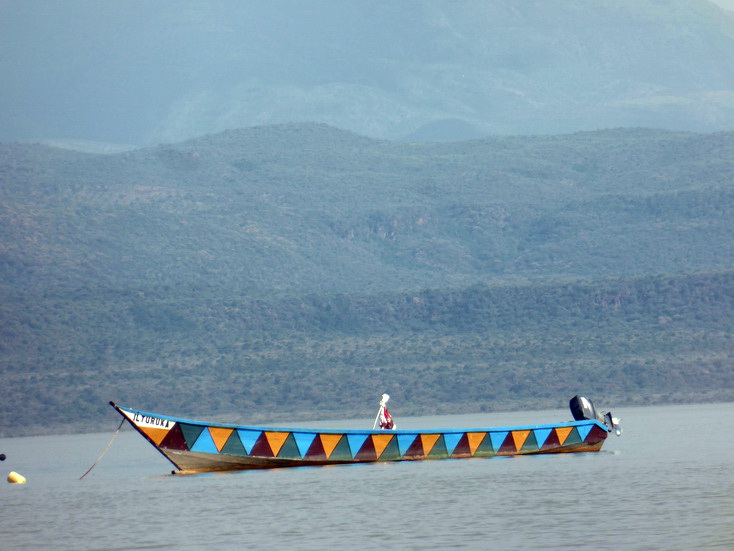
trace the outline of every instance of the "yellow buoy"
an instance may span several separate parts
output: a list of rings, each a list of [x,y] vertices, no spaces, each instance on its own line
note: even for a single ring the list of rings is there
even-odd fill
[[[13,471],[8,474],[7,480],[9,483],[16,484],[25,484],[27,479],[18,473]]]

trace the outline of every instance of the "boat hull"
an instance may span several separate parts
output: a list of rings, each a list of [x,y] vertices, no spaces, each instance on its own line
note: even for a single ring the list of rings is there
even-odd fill
[[[596,419],[541,425],[468,429],[394,430],[336,430],[256,427],[200,422],[151,413],[118,406],[110,402],[117,411],[182,473],[382,462],[564,453],[599,451],[608,435],[607,427]]]

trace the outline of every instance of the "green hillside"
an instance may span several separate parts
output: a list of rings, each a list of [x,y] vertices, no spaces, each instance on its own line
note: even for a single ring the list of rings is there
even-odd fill
[[[342,415],[368,416],[379,393],[390,391],[395,415],[562,406],[577,391],[608,405],[734,399],[734,344],[730,330],[734,319],[734,271],[719,273],[672,277],[652,277],[553,284],[487,286],[376,295],[309,295],[268,300],[249,299],[217,288],[193,295],[180,290],[116,291],[104,290],[19,297],[3,304],[3,379],[7,392],[0,408],[3,434],[11,434],[110,427],[107,400],[196,417],[211,416],[246,422],[269,422]]]
[[[734,357],[731,336],[734,271],[734,133],[696,134],[633,129],[537,137],[497,137],[447,144],[396,143],[369,139],[322,125],[304,124],[236,130],[181,143],[111,155],[92,155],[27,144],[0,144],[0,369],[6,389],[0,411],[0,434],[94,429],[111,422],[107,400],[189,416],[217,416],[246,421],[370,413],[376,395],[389,391],[396,414],[559,406],[575,393],[585,393],[599,402],[636,403],[734,399]]]
[[[731,215],[734,196],[734,134],[679,134],[642,130],[612,131],[549,137],[492,138],[453,144],[401,144],[371,140],[319,125],[289,125],[228,132],[174,145],[109,156],[92,156],[29,145],[0,146],[3,281],[14,285],[86,287],[91,284],[125,288],[158,285],[222,286],[258,296],[271,291],[346,292],[460,286],[477,282],[686,272],[730,268],[734,244]]]

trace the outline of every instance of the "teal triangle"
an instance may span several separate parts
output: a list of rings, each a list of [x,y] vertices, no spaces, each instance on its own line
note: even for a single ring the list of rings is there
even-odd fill
[[[499,450],[508,435],[508,431],[491,431],[490,435],[492,446],[494,450]]]
[[[537,442],[538,448],[542,448],[542,447],[553,428],[544,428],[542,429],[536,429],[533,431]]]
[[[307,453],[312,443],[316,436],[316,433],[297,433],[292,433],[294,437],[299,451],[302,457]]]
[[[485,436],[479,446],[475,452],[474,457],[485,457],[489,456],[494,455],[494,450],[491,441],[491,431],[485,435]]]
[[[185,423],[179,423],[181,430],[188,448],[191,449],[194,444],[205,427],[200,425],[193,425]]]
[[[359,451],[364,443],[368,436],[367,434],[348,434],[347,436],[352,455],[356,456]]]
[[[351,461],[353,458],[348,442],[348,438],[342,437],[329,458],[330,460],[335,461]]]
[[[247,454],[250,454],[253,447],[258,439],[263,432],[259,430],[243,429],[237,429],[237,432]]]
[[[444,440],[448,455],[451,455],[456,447],[459,441],[464,435],[464,433],[444,433]]]
[[[566,446],[579,443],[582,441],[579,437],[579,433],[576,426],[570,433],[566,440],[565,440],[563,445]]]
[[[302,455],[298,447],[293,432],[287,438],[279,451],[277,458],[294,459],[301,459]]]
[[[594,425],[588,424],[590,425],[578,426],[577,428],[581,441],[585,441],[587,437],[593,426]]]
[[[447,458],[448,456],[444,435],[440,435],[427,457],[431,459],[439,459]]]
[[[529,452],[533,452],[538,450],[539,448],[536,437],[534,431],[531,431],[525,441],[520,451]]]
[[[389,443],[383,451],[379,458],[382,461],[396,460],[400,459],[401,455],[398,446],[396,438],[392,438]]]
[[[400,456],[402,457],[410,447],[413,443],[417,437],[417,434],[397,434],[397,440]]]
[[[201,433],[199,437],[196,441],[193,447],[190,448],[190,451],[196,452],[211,453],[219,453],[209,431],[207,427]]]
[[[233,431],[221,451],[222,454],[227,454],[232,455],[243,456],[248,455],[246,451],[240,440],[239,436],[236,431]]]

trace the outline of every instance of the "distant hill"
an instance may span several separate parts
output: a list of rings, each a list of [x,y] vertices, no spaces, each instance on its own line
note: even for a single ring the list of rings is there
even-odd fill
[[[118,0],[111,5],[78,0],[57,3],[16,2],[4,9],[0,24],[4,56],[0,60],[0,140],[73,139],[145,145],[176,141],[231,128],[294,122],[318,121],[366,135],[391,139],[410,137],[439,141],[503,134],[552,134],[604,128],[639,126],[702,132],[734,130],[734,15],[705,0],[596,0],[592,2],[492,0],[408,1],[275,0],[263,2],[181,0],[175,4]]]
[[[731,340],[734,238],[734,133],[695,134],[642,129],[622,129],[554,136],[498,137],[451,143],[410,143],[375,140],[320,124],[289,124],[228,131],[175,144],[104,155],[29,144],[0,144],[0,370],[6,391],[0,409],[0,432],[6,435],[61,430],[93,430],[108,421],[107,400],[192,416],[215,415],[246,420],[360,414],[365,401],[388,389],[402,414],[441,411],[557,406],[579,391],[619,403],[733,399]]]
[[[410,144],[374,140],[322,125],[303,124],[230,131],[181,143],[111,155],[91,155],[32,145],[0,145],[2,282],[23,287],[106,285],[121,288],[158,285],[235,288],[244,293],[378,291],[467,285],[471,283],[688,272],[729,269],[734,255],[734,188],[734,133],[692,134],[644,130],[615,130],[546,137],[502,137],[447,144]]]

